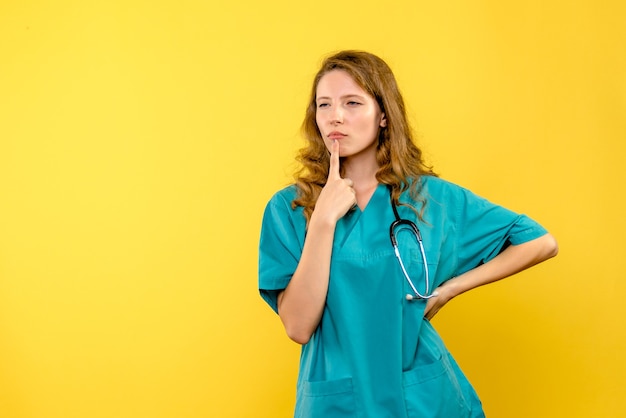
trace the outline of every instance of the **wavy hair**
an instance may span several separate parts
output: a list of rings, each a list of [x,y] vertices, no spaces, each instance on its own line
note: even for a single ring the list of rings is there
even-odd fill
[[[376,176],[377,182],[390,186],[393,204],[412,207],[421,221],[426,200],[420,194],[420,175],[436,175],[423,159],[422,152],[414,143],[412,132],[407,117],[404,102],[391,69],[382,59],[370,53],[346,49],[325,59],[314,79],[309,102],[301,128],[306,144],[299,152],[297,159],[302,165],[295,175],[295,183],[299,194],[292,202],[292,209],[302,205],[308,224],[318,197],[327,180],[330,161],[330,154],[325,145],[316,121],[316,92],[319,81],[327,73],[334,70],[342,70],[348,73],[356,83],[376,100],[387,121],[386,127],[380,128],[376,154],[378,169]],[[412,198],[421,205],[420,210],[410,205],[398,202],[400,195],[409,189]]]

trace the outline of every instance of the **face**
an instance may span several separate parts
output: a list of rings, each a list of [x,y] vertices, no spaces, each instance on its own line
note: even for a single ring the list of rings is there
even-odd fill
[[[318,84],[316,92],[316,123],[328,149],[335,140],[339,141],[339,148],[340,156],[346,158],[357,156],[366,156],[375,159],[378,136],[380,128],[386,126],[386,119],[375,99],[359,86],[349,74],[342,70],[333,70],[323,75]]]

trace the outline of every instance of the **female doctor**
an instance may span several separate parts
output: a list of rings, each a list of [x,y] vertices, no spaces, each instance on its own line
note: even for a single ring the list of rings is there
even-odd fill
[[[296,397],[295,417],[350,417],[393,418],[410,417],[484,417],[477,395],[429,321],[448,301],[469,290],[509,276],[556,255],[558,246],[552,236],[533,220],[493,204],[463,188],[438,178],[423,162],[421,150],[414,144],[401,95],[389,66],[377,56],[361,51],[343,51],[326,59],[315,78],[303,126],[307,143],[298,156],[303,168],[296,174],[296,183],[276,193],[265,208],[260,241],[259,284],[261,295],[279,315],[288,336],[302,347]]]

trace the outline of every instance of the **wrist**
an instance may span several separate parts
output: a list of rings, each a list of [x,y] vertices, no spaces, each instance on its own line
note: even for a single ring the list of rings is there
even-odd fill
[[[308,230],[318,229],[325,230],[329,230],[333,232],[336,226],[337,220],[330,216],[325,216],[318,212],[313,211],[308,226]]]
[[[452,278],[447,281],[441,286],[445,291],[449,297],[451,299],[463,293],[464,291],[461,283],[462,281],[461,276],[457,276]]]

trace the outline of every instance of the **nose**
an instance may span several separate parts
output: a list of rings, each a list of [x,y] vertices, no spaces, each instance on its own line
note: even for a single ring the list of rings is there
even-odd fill
[[[335,106],[332,111],[330,119],[331,124],[335,125],[343,123],[343,114],[342,110],[339,106]]]

